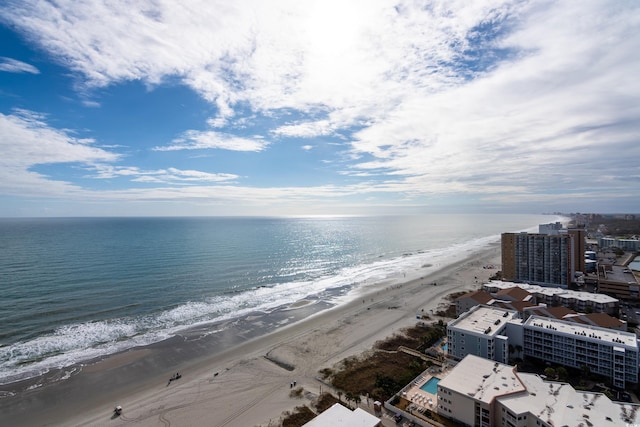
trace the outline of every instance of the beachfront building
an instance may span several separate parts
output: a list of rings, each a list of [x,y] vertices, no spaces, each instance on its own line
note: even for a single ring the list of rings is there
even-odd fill
[[[472,355],[467,355],[447,376],[438,382],[437,393],[437,411],[439,415],[450,418],[469,426],[488,427],[496,425],[495,401],[497,397],[517,393],[526,393],[526,388],[518,378],[514,367],[482,358]]]
[[[513,286],[509,288],[505,288],[500,290],[495,293],[495,298],[501,301],[510,302],[523,301],[528,302],[535,303],[536,301],[534,297],[531,293],[524,289],[518,286]]]
[[[639,358],[638,339],[634,333],[542,317],[538,316],[531,316],[522,324],[524,343],[524,356],[536,358],[545,362],[558,364],[563,366],[581,369],[586,366],[591,373],[602,375],[611,379],[615,387],[623,388],[629,383],[638,383],[638,366]]]
[[[535,315],[530,315],[526,320],[522,319],[517,311],[485,306],[477,306],[447,324],[447,336],[448,340],[447,355],[455,360],[461,360],[470,354],[506,364],[513,353],[515,357],[523,356],[582,370],[585,365],[590,372],[610,378],[615,387],[623,388],[629,383],[638,383],[639,346],[636,335],[619,327],[615,329],[597,326],[598,319],[586,318],[582,316],[563,320]],[[568,311],[563,316],[572,314]]]
[[[456,309],[456,316],[459,316],[477,305],[484,305],[514,310],[522,313],[525,308],[535,306],[532,302],[532,296],[519,288],[515,287],[510,290],[498,293],[494,296],[485,291],[481,290],[469,292],[455,299]]]
[[[457,314],[459,315],[477,305],[483,305],[517,311],[522,319],[526,319],[532,315],[548,317],[582,324],[627,331],[627,323],[607,313],[618,313],[618,300],[607,295],[573,291],[557,288],[549,288],[532,285],[522,285],[538,288],[538,298],[551,304],[541,303],[535,306],[536,296],[519,286],[515,286],[503,289],[492,287],[493,295],[485,291],[478,291],[467,293],[456,299]],[[586,312],[578,312],[568,307],[574,307]]]
[[[556,235],[560,234],[564,228],[562,223],[560,222],[554,222],[556,223],[540,224],[538,228],[538,234]]]
[[[586,313],[592,312],[597,313],[601,312],[611,315],[617,315],[619,307],[619,300],[607,294],[576,291],[558,287],[549,287],[522,283],[518,283],[503,281],[491,281],[483,286],[483,290],[491,294],[495,298],[500,300],[499,295],[507,289],[517,287],[522,289],[533,297],[526,300],[538,304],[544,304],[549,307],[562,306],[570,308],[579,312]]]
[[[517,345],[522,347],[522,319],[520,319],[517,311],[478,305],[456,319],[449,322],[447,326],[447,356],[459,361],[469,354],[471,354],[488,359],[506,363],[510,356],[509,351]]]
[[[478,305],[491,305],[493,298],[490,294],[481,290],[476,291],[472,291],[460,296],[455,300],[456,306],[456,316],[459,316],[463,313],[467,312],[472,308]]]
[[[372,415],[360,408],[357,408],[353,411],[338,403],[337,403],[317,416],[317,417],[302,426],[307,427],[381,427],[382,423],[380,419]]]
[[[628,327],[627,322],[604,313],[578,313],[566,307],[561,306],[553,307],[548,307],[542,305],[538,306],[525,308],[521,314],[525,320],[534,315],[542,317],[553,318],[585,325],[597,326],[599,327],[623,331],[627,331]]]
[[[522,318],[526,320],[531,315],[554,318],[578,323],[625,331],[627,330],[627,323],[607,313],[618,313],[618,300],[607,295],[573,291],[557,288],[549,288],[532,285],[528,285],[539,289],[539,298],[543,301],[549,301],[551,305],[544,303],[535,306],[536,296],[523,288],[514,286],[498,290],[493,286],[494,295],[482,290],[466,293],[456,299],[456,311],[458,316],[478,305],[483,305],[517,311]],[[567,307],[575,307],[584,312],[578,312]]]
[[[469,426],[482,427],[497,426],[506,427],[597,426],[626,426],[640,423],[640,408],[636,405],[613,402],[603,394],[598,393],[577,391],[569,384],[545,381],[536,374],[520,373],[515,367],[492,361],[469,354],[443,378],[438,382],[437,397],[437,411],[439,415]]]
[[[583,272],[585,268],[584,252],[585,248],[585,234],[584,229],[569,229],[556,234],[503,233],[501,241],[502,259],[502,273],[504,280],[531,283],[548,286],[555,286],[568,287],[572,282],[576,272]]]
[[[598,237],[598,245],[600,249],[612,247],[616,247],[624,251],[631,252],[640,252],[640,240],[634,239],[619,239],[611,237]]]

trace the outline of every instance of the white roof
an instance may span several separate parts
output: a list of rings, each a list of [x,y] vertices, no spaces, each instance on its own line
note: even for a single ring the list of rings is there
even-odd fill
[[[588,341],[604,343],[614,345],[630,347],[638,351],[638,341],[635,333],[611,329],[588,325],[579,324],[574,322],[559,320],[551,318],[536,316],[535,315],[528,318],[524,324],[525,327],[536,328],[553,331],[554,334],[559,334],[573,337],[578,336]]]
[[[330,408],[320,414],[315,418],[304,425],[304,427],[375,427],[379,425],[380,419],[368,413],[361,408],[357,408],[353,411],[352,411],[338,403],[336,403]]]
[[[447,376],[439,381],[438,387],[446,388],[461,394],[469,396],[477,400],[488,404],[495,398],[502,395],[521,392],[525,392],[526,388],[517,376],[514,367],[496,362],[473,355],[469,354],[460,362],[455,367]]]
[[[610,303],[615,303],[619,300],[608,295],[581,291],[577,291],[556,287],[547,287],[523,283],[519,283],[498,281],[491,281],[485,286],[489,288],[506,289],[514,287],[519,287],[533,294],[538,294],[548,296],[555,296],[567,298],[572,298],[577,300],[590,301],[603,304]]]
[[[558,426],[582,425],[603,426],[615,426],[636,425],[640,420],[640,412],[637,405],[614,403],[603,394],[597,393],[576,391],[571,385],[564,383],[543,381],[537,374],[518,373],[518,377],[525,385],[528,393],[509,396],[500,397],[499,402],[516,415],[530,413],[548,424]]]
[[[516,415],[529,413],[548,424],[558,426],[588,425],[595,426],[624,426],[640,424],[640,405],[613,402],[601,393],[575,391],[571,385],[565,383],[544,381],[536,374],[517,372],[514,367],[469,354],[444,378],[437,385],[487,404],[489,404],[495,399]]]
[[[455,328],[469,332],[474,332],[481,335],[492,336],[499,335],[499,331],[504,327],[507,322],[517,318],[518,312],[514,310],[510,310],[494,307],[490,307],[479,305],[474,307],[469,311],[465,313],[458,318],[449,322],[448,325],[449,328]]]

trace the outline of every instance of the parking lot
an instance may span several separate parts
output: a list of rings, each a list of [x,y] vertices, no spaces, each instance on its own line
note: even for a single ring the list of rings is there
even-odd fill
[[[620,319],[628,322],[629,325],[632,326],[638,325],[640,322],[640,308],[631,306],[627,304],[621,304],[620,309]]]

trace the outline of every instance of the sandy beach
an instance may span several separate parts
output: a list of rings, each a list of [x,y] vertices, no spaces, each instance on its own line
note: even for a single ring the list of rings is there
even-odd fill
[[[344,358],[369,350],[375,342],[416,323],[416,314],[425,313],[436,319],[433,314],[451,293],[476,289],[498,270],[482,268],[487,265],[500,266],[500,246],[496,244],[490,248],[433,273],[400,285],[371,287],[369,293],[354,301],[334,308],[317,311],[321,302],[305,301],[290,307],[287,316],[294,312],[305,319],[265,335],[258,329],[241,344],[236,344],[235,337],[221,338],[215,344],[216,351],[211,351],[211,343],[205,345],[185,337],[178,337],[152,346],[131,350],[83,367],[80,373],[58,383],[0,399],[0,408],[4,425],[57,426],[189,426],[244,427],[276,425],[283,412],[307,404],[328,386],[317,379],[320,368],[332,366]],[[290,397],[292,380],[305,390],[301,397]],[[123,413],[119,418],[112,415],[115,405],[122,405]],[[167,380],[178,371],[182,377],[174,381]]]

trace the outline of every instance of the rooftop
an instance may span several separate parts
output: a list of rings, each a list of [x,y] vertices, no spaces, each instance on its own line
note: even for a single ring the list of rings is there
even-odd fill
[[[637,336],[633,333],[621,331],[594,326],[559,320],[534,315],[528,318],[524,323],[524,327],[535,327],[541,329],[551,329],[556,333],[560,333],[571,336],[580,335],[587,339],[591,338],[593,340],[619,344],[638,350]]]
[[[380,423],[380,419],[368,413],[361,408],[357,408],[353,411],[352,411],[338,403],[336,403],[330,408],[320,414],[315,418],[304,425],[304,427],[377,427]]]
[[[490,281],[485,287],[503,290],[515,287],[518,287],[530,293],[548,296],[561,296],[567,298],[572,298],[579,300],[592,301],[598,303],[615,303],[619,300],[608,295],[588,292],[570,290],[557,287],[545,287],[537,285],[510,282],[496,281]]]
[[[508,394],[514,393],[525,392],[526,389],[524,385],[518,378],[514,367],[489,360],[470,354],[465,357],[448,375],[439,382],[438,386],[446,388],[471,397],[479,401],[489,404],[494,398]]]
[[[527,313],[534,315],[545,317],[552,317],[557,319],[561,319],[568,315],[573,314],[577,314],[575,311],[563,306],[552,307],[548,307],[543,305],[539,305],[527,310]]]
[[[502,297],[510,297],[516,300],[523,301],[532,295],[529,292],[522,288],[517,286],[514,286],[509,288],[504,288],[497,292],[496,295]]]
[[[472,291],[465,294],[457,298],[456,301],[468,298],[470,298],[482,304],[485,304],[492,300],[493,298],[490,294],[486,292],[481,290],[476,290],[478,291]]]
[[[449,322],[448,327],[453,327],[467,331],[490,336],[498,335],[498,331],[510,320],[517,318],[518,314],[516,310],[508,310],[500,308],[478,305],[462,315],[459,318]]]
[[[626,283],[630,285],[637,285],[638,283],[633,273],[627,267],[619,266],[612,266],[612,270],[606,272],[606,281],[613,282]]]
[[[549,424],[557,426],[579,425],[592,426],[636,425],[640,420],[640,413],[638,405],[614,403],[603,394],[577,391],[570,384],[543,381],[537,374],[518,373],[519,378],[525,386],[529,393],[501,397],[499,401],[511,411],[517,414],[530,413]]]
[[[640,421],[640,405],[613,402],[603,394],[599,393],[577,391],[570,384],[545,381],[536,374],[517,372],[514,367],[495,362],[469,354],[444,378],[439,382],[438,386],[468,396],[489,405],[495,399],[516,415],[529,413],[551,425],[560,426],[582,425],[587,426],[601,426],[638,425]]]
[[[525,309],[529,309],[531,307],[539,307],[528,301],[505,301],[495,300],[490,304],[495,307],[500,307],[506,309],[515,310],[520,313],[524,312]]]
[[[578,323],[589,324],[605,328],[617,328],[626,327],[626,322],[620,320],[614,317],[608,315],[604,313],[590,313],[588,314],[578,314],[572,315],[570,314],[564,317],[565,320],[573,321]]]

